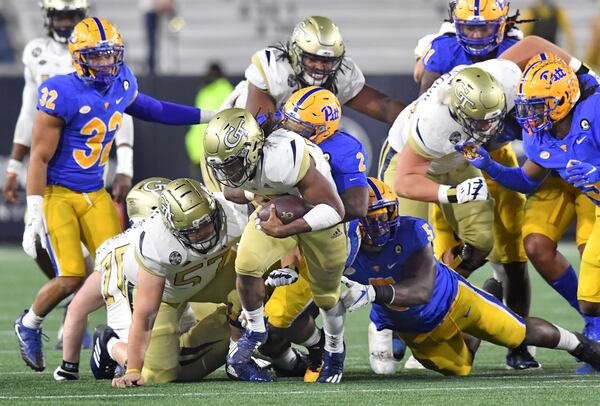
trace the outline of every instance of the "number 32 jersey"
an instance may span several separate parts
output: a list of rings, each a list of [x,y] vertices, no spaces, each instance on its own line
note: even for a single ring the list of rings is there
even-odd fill
[[[108,161],[109,152],[116,132],[121,128],[124,111],[137,95],[137,82],[135,77],[127,66],[123,64],[117,77],[104,95],[81,80],[76,73],[55,76],[42,83],[38,89],[37,109],[63,120],[64,124],[56,151],[48,164],[47,177],[47,185],[61,185],[78,192],[92,192],[103,188],[104,167]]]

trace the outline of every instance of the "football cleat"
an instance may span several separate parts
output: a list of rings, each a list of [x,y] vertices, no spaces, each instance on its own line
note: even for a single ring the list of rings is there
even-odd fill
[[[236,345],[231,348],[230,349],[226,359],[227,364],[241,364],[249,362],[256,348],[266,342],[268,334],[267,332],[255,332],[247,328],[241,338],[237,341]]]
[[[482,290],[486,291],[492,295],[501,302],[503,301],[503,287],[502,283],[494,278],[490,278],[486,280],[482,286]]]
[[[55,370],[53,374],[54,379],[57,381],[62,381],[79,380],[80,377],[78,372],[66,371],[68,370],[63,369],[61,365],[59,365]]]
[[[105,325],[97,325],[94,332],[92,353],[90,359],[90,367],[95,378],[99,380],[104,379],[113,379],[115,374],[115,370],[117,366],[117,362],[112,359],[108,351],[107,346],[108,341],[113,337],[118,338],[118,336],[113,329]]]
[[[327,351],[324,352],[323,361],[323,365],[316,383],[340,383],[342,378],[343,372],[343,368],[345,356],[345,347],[344,352],[340,353],[334,353]]]
[[[427,368],[419,362],[412,354],[407,360],[404,365],[404,368],[406,369],[419,370],[423,370]]]
[[[226,363],[226,374],[230,379],[249,382],[273,382],[274,380],[269,374],[258,366],[254,360],[250,359],[249,361],[235,364]]]
[[[325,339],[324,333],[319,329],[320,334],[320,338],[319,342],[315,346],[307,347],[308,351],[308,355],[307,366],[304,376],[304,382],[311,383],[316,382],[319,376],[323,362],[323,358]]]
[[[583,330],[583,335],[592,341],[596,342],[600,342],[600,317],[588,317],[584,317],[585,321],[585,326]],[[576,373],[581,374],[595,373],[598,372],[594,367],[587,363],[576,370]]]
[[[42,329],[33,329],[25,327],[22,322],[23,317],[29,310],[25,310],[23,314],[15,321],[15,332],[18,339],[22,358],[28,366],[37,371],[43,371],[45,368],[45,359],[42,348],[42,337],[48,338],[42,333]]]
[[[574,332],[580,342],[578,346],[574,350],[569,352],[572,355],[584,362],[589,364],[590,368],[594,369],[596,372],[600,371],[600,343],[591,340],[580,333]]]
[[[375,324],[371,322],[368,327],[368,336],[369,360],[372,371],[377,374],[386,375],[394,374],[397,370],[398,366],[393,353],[393,330],[385,329],[378,331]]]
[[[543,366],[537,361],[534,358],[529,352],[526,345],[521,345],[513,349],[509,349],[507,353],[506,359],[506,363],[507,367],[518,370],[531,369],[537,369]]]
[[[295,355],[295,359],[293,363],[289,369],[279,367],[273,364],[273,368],[275,372],[277,377],[304,377],[307,369],[308,363],[308,358],[307,354],[295,348],[291,348]]]

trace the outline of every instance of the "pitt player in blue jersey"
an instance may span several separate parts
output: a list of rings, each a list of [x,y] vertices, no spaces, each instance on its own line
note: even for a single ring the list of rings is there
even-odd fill
[[[600,123],[597,112],[600,95],[596,86],[585,87],[572,68],[559,58],[551,58],[546,60],[538,60],[528,65],[521,78],[517,100],[517,118],[523,128],[523,146],[528,159],[521,168],[506,168],[490,160],[486,151],[482,147],[468,146],[463,151],[467,160],[487,173],[501,184],[524,193],[530,193],[537,189],[552,169],[591,200],[598,207],[600,201],[596,182],[600,180],[597,168],[600,164],[600,154],[597,146],[600,139]],[[597,219],[599,210],[596,206],[596,217],[582,255],[577,295],[580,310],[585,316],[600,317],[600,279],[597,274],[600,269],[599,254],[600,224]],[[567,263],[568,267],[561,278],[570,277],[570,286],[577,282],[575,273]],[[556,289],[575,306],[573,294],[563,287],[563,291]],[[596,329],[586,327],[585,333],[594,340],[599,340]],[[578,372],[588,372],[585,368]],[[564,265],[564,260],[558,265]]]
[[[92,255],[103,241],[121,232],[118,216],[110,197],[103,187],[102,175],[116,131],[121,127],[124,112],[141,119],[175,125],[196,124],[210,120],[210,114],[201,114],[199,109],[160,101],[138,92],[136,78],[123,62],[124,46],[119,32],[106,20],[94,17],[84,19],[76,25],[68,42],[75,73],[54,76],[41,84],[38,89],[37,113],[33,127],[31,157],[27,181],[27,205],[29,218],[23,236],[23,247],[26,253],[35,258],[35,243],[38,238],[51,258],[56,274],[38,293],[32,306],[14,324],[24,362],[38,372],[45,368],[41,339],[42,335],[41,324],[45,316],[64,298],[79,288],[85,277],[85,267],[80,245],[82,241]]]
[[[532,345],[565,350],[600,369],[600,345],[577,333],[571,333],[542,319],[530,317],[522,318],[514,313],[493,296],[473,286],[445,265],[435,259],[432,250],[433,233],[428,223],[419,218],[398,216],[397,199],[389,187],[377,179],[369,178],[370,191],[368,213],[360,222],[363,237],[360,250],[352,267],[346,271],[348,290],[342,293],[342,301],[349,312],[373,302],[370,318],[379,329],[391,329],[397,331],[419,361],[428,368],[449,375],[469,375],[475,352],[481,339],[510,348],[522,345]]]
[[[358,250],[359,240],[357,232],[358,222],[357,218],[365,215],[368,201],[368,187],[366,173],[368,163],[366,153],[362,144],[356,138],[338,129],[342,109],[337,97],[330,91],[322,87],[310,86],[295,92],[280,109],[280,125],[299,134],[320,147],[329,163],[333,179],[344,206],[350,245],[350,251],[347,266],[352,262]],[[300,274],[296,282],[288,286],[280,286],[276,288],[265,306],[265,312],[271,328],[269,342],[274,342],[277,335],[284,335],[292,341],[308,348],[309,352],[308,363],[304,377],[305,382],[313,382],[318,378],[323,352],[324,333],[315,326],[309,307],[313,297],[302,262],[299,262]],[[293,364],[291,350],[286,350],[287,354],[275,354],[268,347],[264,347],[268,355],[287,360],[288,370]],[[267,284],[278,286],[285,276],[284,269],[271,274]],[[275,359],[276,367],[279,360]],[[290,283],[289,278],[284,283]]]

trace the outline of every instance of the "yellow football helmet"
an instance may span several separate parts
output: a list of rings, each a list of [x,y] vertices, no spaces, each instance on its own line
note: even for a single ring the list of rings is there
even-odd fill
[[[253,177],[261,153],[265,138],[263,131],[254,117],[247,110],[239,108],[229,108],[219,112],[209,122],[205,132],[204,143],[204,149],[207,166],[211,168],[217,181],[224,185],[232,187],[239,187],[247,180]]]
[[[56,41],[60,43],[66,44],[68,39],[72,32],[75,25],[86,17],[89,5],[87,0],[43,0],[39,2],[43,12],[44,26],[48,30],[48,35]]]
[[[399,220],[398,213],[398,201],[396,196],[389,186],[374,177],[370,177],[367,179],[369,187],[369,195],[367,216],[360,219],[360,227],[362,238],[362,243],[375,249],[381,248],[391,239],[395,236]]]
[[[127,214],[130,220],[149,217],[148,216],[158,207],[160,194],[171,180],[163,177],[153,177],[143,180],[134,185],[127,195],[126,200],[126,206]]]
[[[472,55],[487,55],[497,47],[503,41],[509,9],[509,0],[457,0],[454,5],[450,4],[452,17],[456,30],[456,38],[466,52]]]
[[[573,69],[561,59],[554,58],[549,60],[542,60],[529,64],[522,74],[515,103],[518,123],[531,135],[536,135],[542,131],[551,129],[554,122],[562,120],[570,113],[580,96],[579,81]]]
[[[72,58],[72,62],[79,77],[85,81],[103,86],[109,86],[117,76],[123,63],[124,53],[124,47],[121,36],[115,27],[103,18],[91,17],[85,19],[76,25],[69,39],[69,50]],[[97,63],[102,60],[106,62]]]
[[[345,51],[344,43],[339,28],[329,18],[318,16],[311,16],[296,25],[288,42],[288,50],[293,70],[300,81],[307,85],[329,85],[333,80],[342,63]]]
[[[314,86],[310,86],[294,92],[283,106],[281,111],[282,119],[282,125],[286,128],[299,134],[317,144],[332,136],[338,129],[341,116],[341,106],[336,96],[330,91],[324,88]]]
[[[160,212],[163,220],[168,229],[185,245],[194,249],[200,253],[205,254],[218,244],[222,227],[224,223],[223,218],[223,212],[211,193],[201,184],[197,181],[189,178],[179,178],[168,183],[160,196]]]
[[[485,143],[502,131],[507,110],[506,99],[502,86],[488,73],[478,67],[467,67],[456,74],[451,82],[449,110],[453,119],[460,124],[471,139],[478,143]]]

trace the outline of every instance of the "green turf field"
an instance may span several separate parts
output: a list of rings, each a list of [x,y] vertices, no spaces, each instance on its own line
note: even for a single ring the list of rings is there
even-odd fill
[[[335,386],[307,384],[291,379],[283,379],[271,384],[247,384],[228,381],[222,368],[203,382],[195,384],[168,384],[117,390],[111,389],[109,381],[94,381],[89,370],[89,351],[83,351],[80,370],[82,377],[81,381],[56,383],[51,373],[61,360],[61,353],[53,349],[56,342],[56,333],[62,314],[62,310],[51,313],[44,324],[45,332],[51,339],[45,345],[47,368],[42,374],[32,371],[21,360],[12,324],[23,309],[30,305],[35,293],[45,280],[32,261],[18,248],[0,248],[0,292],[1,302],[0,323],[0,402],[42,404],[120,403],[169,404],[264,404],[435,404],[458,405],[475,404],[572,404],[583,405],[600,403],[600,375],[576,375],[574,371],[578,364],[566,353],[538,348],[537,359],[544,365],[542,370],[519,372],[506,369],[504,365],[505,349],[483,343],[476,358],[472,376],[465,378],[447,378],[432,372],[400,370],[394,377],[375,376],[370,370],[368,361],[366,324],[369,315],[366,310],[348,315],[346,331],[347,353],[343,383]],[[580,330],[583,326],[580,317],[556,294],[544,283],[534,270],[530,268],[533,290],[531,315],[540,316],[570,329]],[[472,281],[480,285],[491,273],[491,268],[487,266],[477,272]],[[573,245],[564,245],[563,250],[575,264],[575,252]],[[92,319],[92,324],[103,322],[104,314],[97,312]]]

